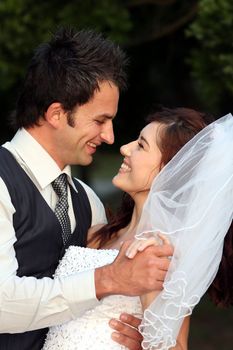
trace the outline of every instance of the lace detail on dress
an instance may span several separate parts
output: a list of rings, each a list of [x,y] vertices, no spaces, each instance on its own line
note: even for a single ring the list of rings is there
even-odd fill
[[[194,307],[200,300],[199,295],[194,295],[187,300],[186,295],[187,280],[185,272],[181,271],[177,271],[172,274],[172,278],[168,281],[164,283],[164,289],[161,293],[161,299],[164,300],[163,305],[164,303],[163,313],[159,316],[149,309],[145,309],[143,323],[138,327],[144,338],[142,344],[144,349],[155,349],[166,350],[176,345],[176,337],[174,336],[172,328],[168,326],[168,320],[179,320],[182,322],[185,317],[191,314]],[[145,331],[145,326],[148,331]]]
[[[74,246],[70,246],[66,251],[65,255],[60,262],[55,272],[55,276],[67,276],[75,273],[84,271],[90,269],[100,267],[112,263],[118,254],[119,251],[115,249],[109,250],[111,249],[102,249],[96,250],[98,249],[87,248]]]
[[[102,299],[100,303],[94,308],[87,310],[81,317],[62,325],[50,327],[43,350],[126,350],[126,348],[114,342],[111,338],[112,330],[108,324],[110,318],[118,318],[122,312],[127,312],[142,317],[141,303],[139,297],[129,297],[118,295],[114,295]],[[72,246],[68,248],[55,273],[55,278],[61,276],[65,276],[90,269],[102,266],[111,263],[118,254],[118,250],[98,250]]]

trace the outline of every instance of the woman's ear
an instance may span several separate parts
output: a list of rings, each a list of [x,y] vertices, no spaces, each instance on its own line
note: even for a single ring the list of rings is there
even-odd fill
[[[49,106],[45,114],[45,119],[52,127],[57,128],[60,126],[61,120],[63,120],[63,117],[65,113],[61,103],[55,102],[50,105]]]

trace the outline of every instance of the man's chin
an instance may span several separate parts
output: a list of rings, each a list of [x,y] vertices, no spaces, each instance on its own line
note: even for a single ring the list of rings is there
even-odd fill
[[[94,157],[90,156],[89,157],[80,161],[79,165],[83,166],[87,166],[91,164],[93,160],[93,158]]]

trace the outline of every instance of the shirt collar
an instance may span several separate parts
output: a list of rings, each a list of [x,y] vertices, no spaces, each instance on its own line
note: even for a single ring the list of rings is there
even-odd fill
[[[32,136],[32,135],[23,128],[19,129],[13,138],[10,143],[11,145],[26,167],[34,177],[38,183],[42,190],[43,189],[56,179],[59,175],[63,173],[67,174],[68,181],[76,191],[77,191],[72,179],[71,174],[71,168],[68,164],[62,171],[54,160],[49,154]]]

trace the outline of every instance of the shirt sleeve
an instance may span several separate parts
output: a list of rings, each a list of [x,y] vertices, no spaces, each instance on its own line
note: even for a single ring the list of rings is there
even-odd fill
[[[34,277],[18,277],[16,274],[18,267],[14,246],[16,241],[16,237],[13,225],[13,215],[15,210],[6,186],[0,177],[0,272],[0,333],[17,333],[50,326],[63,323],[79,316],[87,309],[91,308],[98,303],[95,293],[94,270],[91,270],[54,280],[46,277],[38,280]]]
[[[107,220],[105,210],[103,204],[99,198],[96,194],[90,187],[80,180],[79,179],[75,179],[80,182],[84,188],[87,194],[88,198],[90,202],[92,213],[92,222],[91,226],[93,226],[99,224],[106,224],[107,222]]]

